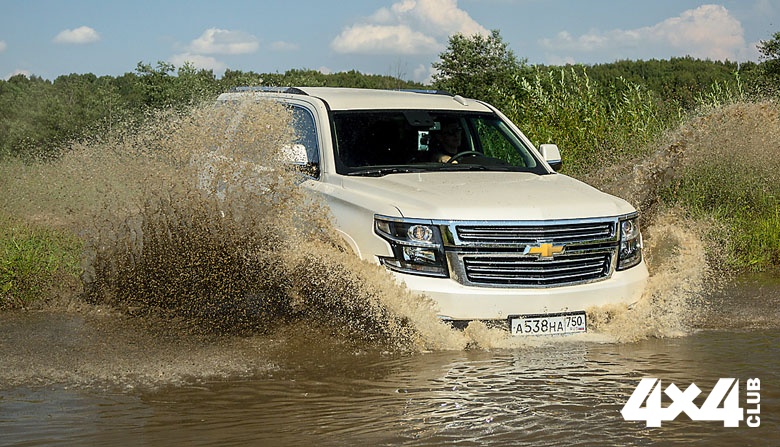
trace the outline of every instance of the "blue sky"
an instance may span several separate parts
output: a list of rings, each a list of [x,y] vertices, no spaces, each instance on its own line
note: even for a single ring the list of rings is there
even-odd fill
[[[272,1],[226,0],[0,0],[0,79],[19,73],[53,79],[62,74],[85,73],[115,76],[134,71],[138,62],[153,64],[163,60],[180,67],[187,60],[199,68],[212,69],[219,77],[226,69],[261,72],[281,72],[295,68],[316,69],[327,73],[354,70],[364,73],[391,75],[424,82],[431,77],[431,65],[446,48],[449,35],[481,33],[497,30],[516,55],[532,64],[605,63],[623,59],[666,59],[688,55],[705,60],[758,61],[757,43],[780,31],[780,0],[733,0],[714,2],[687,0],[437,0],[300,0]]]

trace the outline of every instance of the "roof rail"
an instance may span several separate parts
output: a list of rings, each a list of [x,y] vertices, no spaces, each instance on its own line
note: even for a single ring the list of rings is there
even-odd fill
[[[298,88],[294,87],[263,86],[239,86],[230,88],[230,92],[267,92],[276,93],[299,94],[306,95],[306,93]]]
[[[450,96],[455,96],[450,93],[450,92],[442,90],[428,89],[400,89],[399,91],[416,93],[427,94],[443,95]]]

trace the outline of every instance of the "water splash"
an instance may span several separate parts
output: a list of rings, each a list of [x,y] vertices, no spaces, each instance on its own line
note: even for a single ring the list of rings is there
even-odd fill
[[[645,230],[645,255],[651,275],[642,298],[630,309],[624,306],[606,306],[588,310],[591,325],[594,331],[607,335],[620,342],[631,342],[650,337],[674,337],[688,334],[697,319],[706,311],[705,292],[711,277],[704,244],[695,224],[679,216],[678,212],[668,211],[656,217],[655,221]]]
[[[130,314],[163,316],[193,332],[248,334],[268,332],[284,324],[305,321],[314,326],[325,327],[348,338],[399,349],[435,349],[462,345],[456,332],[436,319],[432,304],[393,281],[384,269],[359,261],[345,249],[331,227],[328,212],[316,198],[297,187],[298,177],[281,163],[280,151],[291,138],[288,112],[276,103],[252,103],[223,108],[204,107],[185,117],[166,117],[166,131],[146,133],[131,143],[133,158],[121,158],[122,170],[134,165],[136,187],[119,207],[112,201],[96,212],[86,233],[88,245],[84,279],[89,302],[109,305]]]

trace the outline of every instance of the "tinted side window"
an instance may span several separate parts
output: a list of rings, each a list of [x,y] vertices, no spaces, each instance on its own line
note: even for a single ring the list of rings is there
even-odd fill
[[[302,107],[297,106],[293,106],[292,110],[293,114],[293,126],[295,130],[296,138],[295,143],[303,145],[306,149],[309,162],[318,165],[320,161],[318,139],[314,117],[310,111]]]

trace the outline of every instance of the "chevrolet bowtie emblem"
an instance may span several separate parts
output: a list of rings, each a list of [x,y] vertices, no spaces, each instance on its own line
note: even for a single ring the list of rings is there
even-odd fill
[[[564,246],[556,246],[551,243],[541,243],[535,246],[529,245],[524,249],[524,254],[535,254],[540,256],[540,258],[552,258],[556,254],[562,253],[564,250]]]

